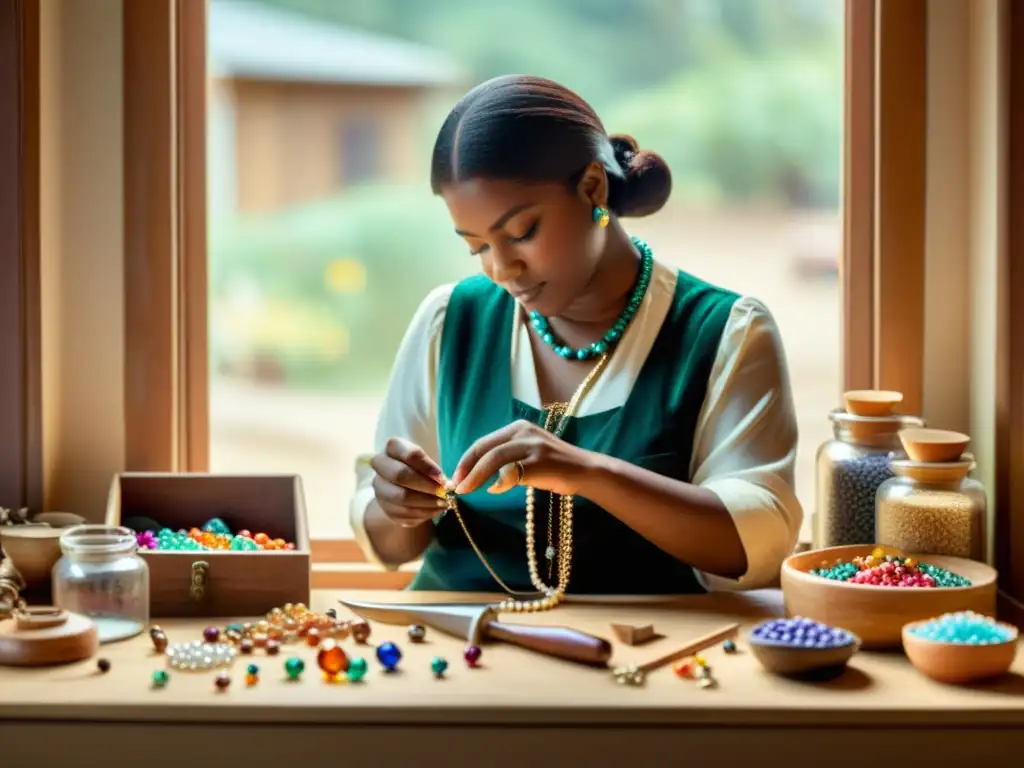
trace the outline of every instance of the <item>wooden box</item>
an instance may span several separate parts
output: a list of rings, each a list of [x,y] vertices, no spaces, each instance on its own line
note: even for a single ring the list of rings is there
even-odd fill
[[[262,532],[295,543],[295,550],[271,551],[175,551],[141,550],[150,570],[151,615],[155,618],[172,617],[196,617],[261,616],[274,607],[297,602],[310,603],[311,556],[301,478],[293,475],[265,476],[153,473],[123,473],[115,476],[110,491],[106,514],[106,524],[117,525],[136,516],[148,517],[173,530],[200,528],[211,518],[220,517],[232,531],[247,529],[254,533]]]

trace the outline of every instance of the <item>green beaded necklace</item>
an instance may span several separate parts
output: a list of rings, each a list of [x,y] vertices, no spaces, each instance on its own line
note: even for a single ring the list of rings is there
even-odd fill
[[[551,330],[549,320],[538,312],[534,311],[530,313],[531,323],[545,343],[552,347],[557,354],[566,359],[586,360],[608,353],[615,347],[638,310],[649,285],[654,263],[653,251],[645,241],[635,236],[630,239],[641,254],[641,261],[639,273],[629,300],[621,315],[602,338],[585,347],[574,348],[565,344]]]

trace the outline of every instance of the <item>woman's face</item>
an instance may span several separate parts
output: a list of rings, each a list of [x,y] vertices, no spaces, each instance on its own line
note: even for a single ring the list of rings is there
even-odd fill
[[[592,217],[593,205],[584,191],[574,192],[562,184],[531,184],[509,181],[473,179],[449,187],[442,192],[458,234],[465,240],[471,254],[479,258],[484,272],[491,280],[504,288],[527,308],[555,317],[567,308],[581,295],[592,276],[604,244],[604,231],[595,225]]]

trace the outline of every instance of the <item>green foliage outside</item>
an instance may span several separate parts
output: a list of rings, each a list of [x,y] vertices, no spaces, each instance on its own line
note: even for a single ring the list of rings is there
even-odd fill
[[[842,0],[258,0],[333,23],[423,43],[450,54],[466,68],[471,83],[513,71],[548,76],[576,90],[597,108],[610,132],[629,133],[665,157],[673,171],[676,203],[707,204],[762,202],[799,208],[838,205],[842,123]],[[410,188],[367,187],[331,200],[276,215],[212,222],[211,294],[214,366],[253,377],[254,361],[263,361],[291,387],[342,390],[378,390],[386,379],[406,325],[429,288],[465,276],[478,266],[453,234],[444,206],[430,196],[427,184]],[[424,117],[423,147],[428,149],[448,103]],[[338,261],[350,284],[362,270],[366,284],[332,287],[329,275]]]

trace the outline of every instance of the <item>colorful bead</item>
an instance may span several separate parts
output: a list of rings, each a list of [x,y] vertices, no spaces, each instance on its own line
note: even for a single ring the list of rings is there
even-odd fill
[[[337,619],[337,611],[333,608],[328,608],[324,615],[331,619]]]
[[[306,635],[306,644],[310,647],[316,648],[320,642],[320,633],[318,629],[313,627],[308,629]]]
[[[437,678],[443,677],[448,667],[448,663],[443,657],[435,657],[431,663],[431,668],[433,675]]]
[[[225,670],[216,675],[215,682],[216,687],[220,690],[226,690],[230,686],[231,678]]]
[[[653,251],[646,242],[637,237],[633,237],[632,242],[641,255],[640,266],[636,281],[626,306],[620,316],[602,338],[586,347],[574,348],[567,345],[555,335],[547,318],[535,311],[530,313],[530,321],[540,338],[562,357],[568,359],[586,360],[604,354],[614,348],[639,309],[650,282],[654,263]]]
[[[317,663],[327,679],[334,680],[347,670],[349,665],[349,659],[341,647],[334,640],[328,639],[323,642],[317,655]]]
[[[482,650],[477,646],[468,646],[464,652],[464,659],[469,667],[477,667],[482,656]]]
[[[731,654],[736,653],[737,647],[734,641],[730,639],[726,639],[723,644],[723,651],[727,654]]]
[[[365,620],[360,620],[351,624],[350,628],[352,637],[355,642],[359,644],[365,644],[369,639],[371,632],[370,626]]]
[[[400,649],[393,642],[386,642],[377,647],[376,654],[379,662],[384,666],[387,671],[392,671],[396,668],[402,657]]]
[[[110,671],[111,667],[111,663],[108,659],[100,658],[97,662],[97,667],[100,672],[104,674]]]
[[[421,625],[411,625],[408,630],[408,636],[410,641],[414,643],[419,643],[423,641],[426,635],[426,629]]]
[[[368,665],[365,659],[361,657],[354,657],[349,660],[348,668],[346,673],[349,681],[354,683],[361,681],[368,671]]]
[[[238,644],[238,650],[243,654],[251,654],[255,648],[253,640],[249,637],[243,637]]]
[[[971,582],[966,578],[945,569],[907,557],[902,557],[885,553],[877,548],[870,556],[855,558],[849,562],[839,561],[831,565],[823,562],[821,567],[810,571],[811,575],[831,580],[869,586],[875,586],[909,588],[962,587],[970,586]]]
[[[265,650],[268,656],[275,656],[279,653],[281,645],[279,641],[271,639],[267,639],[265,646]]]
[[[705,667],[707,664],[706,659],[700,655],[696,655],[694,658],[694,663],[699,667]]]
[[[679,677],[685,679],[691,679],[695,677],[697,665],[692,657],[688,658],[685,658],[677,662],[673,666],[673,672]]]
[[[285,670],[289,679],[294,681],[299,679],[305,667],[305,665],[302,659],[297,657],[290,657],[285,663]]]
[[[229,666],[235,659],[237,651],[233,645],[226,643],[207,644],[200,641],[195,641],[191,643],[183,643],[170,646],[166,652],[168,663],[173,669],[184,671],[200,671]]]
[[[847,630],[832,627],[801,617],[797,617],[790,619],[776,619],[764,622],[753,629],[752,637],[761,642],[808,648],[836,648],[846,646],[853,642],[853,637]]]
[[[169,681],[169,674],[164,670],[157,670],[152,673],[152,683],[154,687],[159,688],[165,687]]]
[[[246,670],[246,685],[250,687],[258,683],[259,679],[259,667],[254,664],[248,664]]]
[[[946,614],[911,628],[910,632],[915,636],[931,642],[948,643],[962,645],[990,645],[1008,642],[1014,638],[1014,631],[992,618],[968,611]]]
[[[166,649],[168,645],[168,638],[159,627],[153,627],[150,631],[150,635],[153,646],[156,653],[163,653]]]
[[[219,641],[221,633],[219,628],[214,626],[208,626],[203,631],[203,639],[208,643],[214,643]]]

